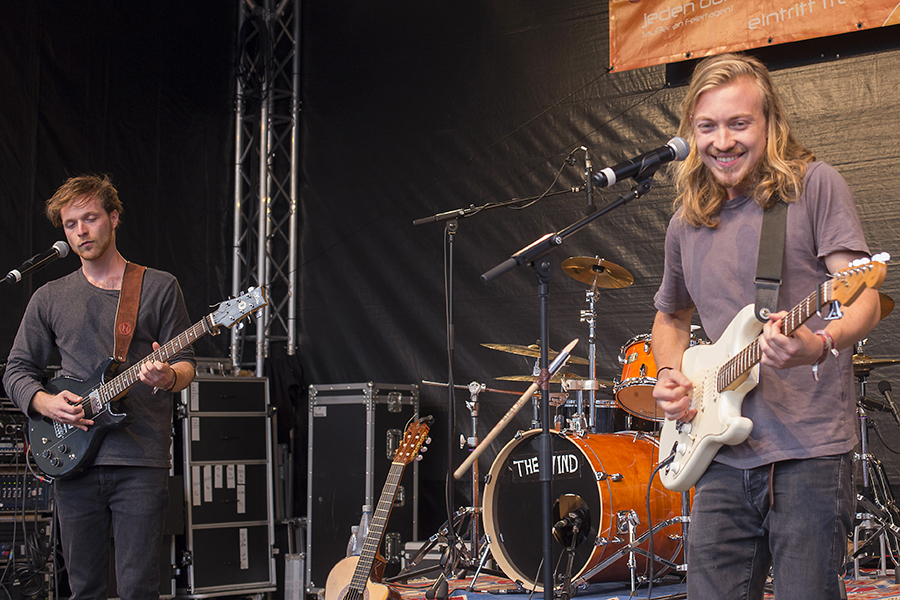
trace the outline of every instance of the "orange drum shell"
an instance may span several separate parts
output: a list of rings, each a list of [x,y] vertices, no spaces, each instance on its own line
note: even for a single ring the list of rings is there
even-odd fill
[[[616,400],[623,409],[633,415],[644,419],[655,420],[662,420],[665,416],[659,411],[652,393],[657,380],[657,366],[652,353],[651,335],[643,334],[633,338],[620,348],[620,360],[623,369],[621,379],[615,383],[614,390]]]
[[[551,496],[554,501],[563,494],[578,493],[587,504],[591,514],[591,528],[588,541],[577,548],[572,577],[582,576],[611,556],[627,542],[628,533],[617,532],[618,513],[634,510],[640,522],[636,527],[635,536],[648,530],[646,504],[647,485],[658,456],[656,440],[638,432],[576,435],[552,432],[552,444],[555,464],[564,465],[577,458],[581,463],[580,475],[566,479],[554,472]],[[529,480],[521,475],[523,464],[536,464],[540,430],[532,430],[518,435],[504,447],[493,463],[484,492],[484,529],[490,536],[492,554],[503,572],[529,589],[541,590],[542,577],[538,575],[542,552],[541,486],[538,475]],[[665,489],[655,477],[651,492],[650,509],[653,525],[682,514],[681,495]],[[681,524],[673,524],[658,531],[654,536],[654,551],[659,556],[675,562],[680,561],[682,550],[680,539],[670,539],[669,535],[681,535]],[[593,576],[590,581],[628,581],[630,576],[625,555]],[[638,573],[645,573],[648,568],[646,557],[636,555]],[[564,551],[562,545],[553,540],[554,565]],[[654,574],[662,574],[665,570],[658,562],[654,567]],[[595,545],[596,540],[613,540],[605,544]],[[649,550],[648,539],[639,547]]]

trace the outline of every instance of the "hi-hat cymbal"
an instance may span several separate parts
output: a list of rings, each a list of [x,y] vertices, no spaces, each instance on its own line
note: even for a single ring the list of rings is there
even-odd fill
[[[894,301],[888,295],[884,293],[879,291],[879,295],[880,303],[881,314],[880,318],[883,319],[890,314],[894,307]]]
[[[900,358],[874,358],[864,355],[855,354],[853,357],[853,368],[855,374],[867,372],[874,368],[879,367],[900,364]]]
[[[534,344],[527,346],[503,344],[495,344],[483,343],[482,346],[493,349],[512,354],[537,358],[540,357],[540,345]],[[569,364],[574,364],[589,365],[589,360],[574,356],[570,356],[568,360]],[[551,362],[559,353],[551,349],[548,352],[548,358]]]
[[[578,281],[594,287],[610,289],[617,289],[626,287],[632,284],[634,279],[630,272],[624,268],[608,261],[594,257],[570,257],[562,262],[563,271],[568,275]]]

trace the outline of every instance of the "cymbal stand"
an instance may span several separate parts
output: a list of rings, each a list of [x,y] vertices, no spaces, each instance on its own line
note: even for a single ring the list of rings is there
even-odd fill
[[[479,479],[478,460],[472,462],[471,473],[471,480],[472,506],[473,514],[470,525],[470,551],[469,556],[472,560],[480,554],[479,549],[480,534],[479,521],[481,513],[479,490]],[[487,388],[486,384],[473,381],[467,385],[471,398],[465,403],[471,415],[471,435],[465,441],[463,445],[468,447],[470,451],[477,447],[479,442],[477,429],[478,415],[479,394]]]
[[[595,286],[585,291],[589,309],[581,311],[581,322],[587,323],[589,332],[589,365],[588,380],[596,383],[596,315],[595,304],[599,300],[600,292]],[[596,416],[595,412],[596,402],[596,386],[590,386],[588,395],[589,405],[587,424],[590,431],[596,431]],[[577,416],[584,416],[583,403],[583,391],[579,390],[577,396]]]
[[[860,579],[860,558],[877,539],[879,544],[880,556],[878,574],[882,576],[886,575],[887,561],[886,548],[893,552],[896,545],[892,546],[888,533],[900,540],[900,529],[894,521],[896,510],[895,504],[891,491],[884,478],[881,462],[870,452],[868,440],[869,419],[866,408],[858,401],[857,410],[860,423],[860,451],[855,457],[861,466],[864,494],[857,494],[857,500],[864,510],[855,514],[860,521],[853,529],[853,553],[850,557],[854,566],[854,578]],[[856,375],[859,382],[860,398],[866,398],[866,387],[869,370],[860,370]],[[866,531],[875,531],[861,546],[859,543],[860,535]],[[870,494],[871,500],[865,494]]]

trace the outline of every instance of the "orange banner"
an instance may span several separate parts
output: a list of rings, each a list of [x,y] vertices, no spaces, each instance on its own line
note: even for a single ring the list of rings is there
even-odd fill
[[[885,26],[900,24],[900,0],[610,0],[610,65],[617,71],[747,49]]]

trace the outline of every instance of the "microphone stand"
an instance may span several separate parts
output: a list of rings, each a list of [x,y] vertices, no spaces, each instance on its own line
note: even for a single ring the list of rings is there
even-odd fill
[[[552,440],[549,430],[550,420],[548,362],[549,328],[549,283],[553,270],[553,260],[546,256],[554,248],[562,244],[564,240],[601,216],[647,193],[652,185],[652,178],[661,165],[658,155],[647,160],[645,168],[635,176],[635,185],[630,192],[621,196],[613,203],[558,232],[547,234],[518,251],[505,261],[480,276],[483,283],[487,283],[522,264],[531,264],[538,281],[538,292],[540,308],[540,368],[542,380],[541,411],[542,430],[539,439],[539,475],[541,484],[543,548],[542,575],[544,600],[554,600],[554,588],[552,554],[552,527],[554,523],[552,517]]]
[[[413,221],[414,226],[445,221],[446,253],[444,265],[445,269],[445,296],[448,363],[448,427],[447,440],[448,462],[448,475],[446,480],[447,524],[453,524],[453,499],[454,493],[453,478],[450,474],[454,447],[455,407],[454,363],[455,341],[455,333],[453,319],[453,291],[452,287],[454,242],[458,226],[458,219],[468,217],[484,210],[509,206],[548,197],[580,191],[580,187],[542,194],[538,197],[521,199],[514,198],[506,202],[486,204],[478,207],[474,205],[440,213]],[[429,591],[432,597],[446,589],[446,580],[457,562],[455,554],[457,550],[456,539],[450,539],[448,543],[448,558],[442,577],[438,577],[434,585]],[[478,539],[472,539],[472,556],[478,556]],[[452,538],[457,538],[456,530],[451,525],[448,529],[448,535]],[[443,596],[438,595],[438,600],[443,600]]]

